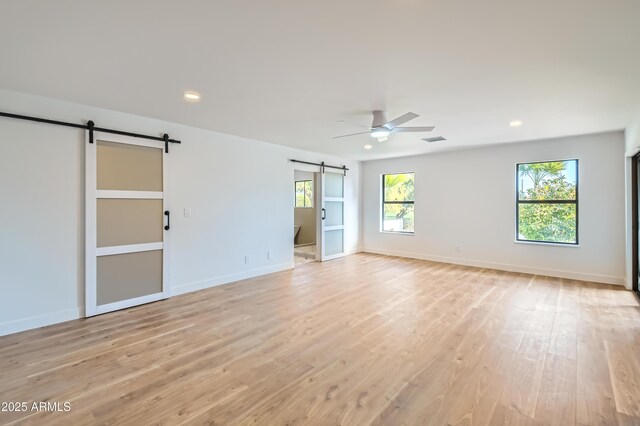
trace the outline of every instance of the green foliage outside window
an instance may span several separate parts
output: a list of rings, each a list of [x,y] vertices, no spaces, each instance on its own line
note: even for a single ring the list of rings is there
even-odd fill
[[[295,207],[313,207],[313,189],[311,180],[306,180],[302,181],[295,181]]]
[[[518,240],[576,244],[577,240],[577,160],[523,164],[518,164]]]
[[[407,232],[414,232],[414,173],[402,173],[400,174],[387,174],[383,175],[383,224],[382,228],[384,231]]]

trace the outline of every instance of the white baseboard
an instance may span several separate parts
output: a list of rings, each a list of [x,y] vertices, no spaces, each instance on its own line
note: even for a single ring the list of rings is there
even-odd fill
[[[546,269],[517,265],[497,263],[477,260],[428,255],[427,254],[381,249],[368,247],[362,249],[363,252],[416,259],[484,268],[487,268],[522,273],[579,280],[584,281],[602,283],[625,286],[625,277],[620,277],[578,272]]]
[[[61,311],[14,320],[0,323],[0,336],[11,334],[23,331],[37,328],[80,318],[84,317],[84,309],[80,308],[74,308]]]
[[[75,308],[56,312],[14,320],[0,323],[0,336],[11,334],[32,329],[64,322],[84,317],[84,308]],[[171,296],[174,296],[215,286],[229,283],[258,276],[294,268],[294,262],[288,263],[250,270],[211,279],[185,284],[171,288]]]
[[[230,283],[263,275],[282,271],[294,268],[294,261],[281,264],[260,268],[250,270],[218,277],[210,279],[183,284],[171,287],[171,296],[174,296],[200,290],[216,286]]]

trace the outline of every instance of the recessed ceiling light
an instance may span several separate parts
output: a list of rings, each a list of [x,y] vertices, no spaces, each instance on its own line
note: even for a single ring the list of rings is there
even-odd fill
[[[512,120],[509,124],[510,126],[514,128],[522,126],[523,122],[520,120]]]
[[[372,145],[370,144],[366,144],[365,146],[364,144],[364,149],[368,150],[372,149]]]
[[[188,91],[184,93],[184,96],[185,100],[193,102],[196,102],[200,100],[201,96],[200,94],[194,91]]]

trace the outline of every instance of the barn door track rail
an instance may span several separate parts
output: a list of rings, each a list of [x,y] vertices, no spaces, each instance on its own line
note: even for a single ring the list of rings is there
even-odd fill
[[[37,122],[75,128],[81,129],[89,131],[89,142],[94,143],[94,132],[101,132],[139,138],[160,141],[165,143],[165,152],[169,153],[169,143],[181,144],[181,140],[171,139],[166,133],[161,137],[130,132],[100,127],[96,127],[94,121],[88,121],[87,124],[80,124],[55,120],[41,118],[4,112],[0,112],[0,117],[5,117],[10,118]]]
[[[321,168],[321,172],[325,174],[325,168],[331,168],[341,170],[344,172],[344,176],[346,176],[346,173],[349,169],[345,166],[338,166],[328,165],[324,163],[326,162],[317,163],[302,161],[300,160],[290,159],[291,162],[304,164],[318,166]]]

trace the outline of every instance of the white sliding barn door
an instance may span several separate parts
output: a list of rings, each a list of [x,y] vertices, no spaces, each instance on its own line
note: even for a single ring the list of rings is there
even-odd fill
[[[168,235],[170,218],[166,204],[165,177],[167,168],[162,143],[95,132],[95,143],[86,143],[86,273],[85,316],[91,316],[154,301],[169,297],[168,272]]]
[[[344,176],[343,172],[334,173],[326,171],[319,174],[319,200],[320,204],[318,224],[318,245],[317,249],[319,260],[324,261],[344,256],[345,255],[344,244],[344,209],[345,205],[344,192]]]

